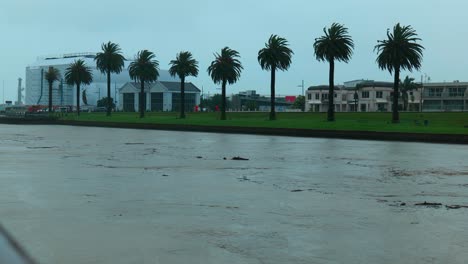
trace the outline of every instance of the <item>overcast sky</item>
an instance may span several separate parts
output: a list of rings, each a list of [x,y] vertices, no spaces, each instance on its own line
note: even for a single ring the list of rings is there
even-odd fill
[[[356,44],[351,63],[337,63],[334,83],[363,78],[384,81],[392,81],[390,73],[379,70],[375,62],[376,54],[373,49],[378,39],[385,38],[387,29],[399,22],[413,27],[422,39],[425,50],[422,71],[410,74],[418,80],[424,72],[434,81],[468,80],[468,21],[467,16],[468,0],[340,0],[325,1],[297,0],[174,0],[166,1],[144,0],[0,0],[0,80],[5,82],[5,99],[16,100],[17,77],[25,78],[25,66],[34,62],[38,56],[76,52],[99,51],[101,43],[111,41],[118,43],[126,56],[133,57],[140,49],[149,49],[155,53],[162,69],[167,69],[169,61],[181,50],[190,50],[199,62],[200,76],[189,80],[210,93],[216,93],[215,87],[205,70],[213,59],[213,53],[226,46],[239,51],[244,69],[239,83],[228,87],[228,94],[253,89],[263,94],[269,94],[269,73],[261,70],[257,60],[257,54],[272,33],[286,38],[295,54],[289,71],[277,73],[277,93],[285,95],[296,95],[301,93],[301,88],[297,87],[304,79],[306,86],[328,83],[328,64],[316,61],[313,52],[313,40],[323,34],[322,29],[334,22],[345,23]]]

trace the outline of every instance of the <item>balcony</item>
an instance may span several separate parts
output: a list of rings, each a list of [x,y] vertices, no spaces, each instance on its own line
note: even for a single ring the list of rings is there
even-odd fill
[[[464,98],[466,97],[466,93],[464,94],[460,93],[456,94],[458,93],[444,92],[442,93],[442,97],[447,98]]]
[[[461,94],[453,93],[447,91],[440,93],[430,93],[427,91],[426,90],[423,94],[423,98],[445,98],[443,99],[452,98],[460,98],[458,99],[468,98],[468,95],[465,91],[465,94]]]

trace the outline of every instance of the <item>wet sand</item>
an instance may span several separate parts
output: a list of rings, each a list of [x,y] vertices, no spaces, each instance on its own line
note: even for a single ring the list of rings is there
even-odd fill
[[[0,222],[42,263],[375,263],[467,263],[468,256],[468,208],[446,209],[445,205],[468,205],[468,148],[463,145],[454,145],[241,135],[59,126],[34,126],[0,125]],[[441,203],[443,206],[416,206],[424,201]],[[246,157],[248,161],[230,160],[234,156]]]

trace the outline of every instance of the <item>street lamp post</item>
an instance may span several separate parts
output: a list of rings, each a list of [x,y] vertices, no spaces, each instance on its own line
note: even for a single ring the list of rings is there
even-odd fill
[[[200,107],[200,111],[203,112],[203,102],[204,92],[204,88],[202,84],[202,89],[200,97],[200,105],[199,103]]]
[[[302,83],[296,87],[302,87],[302,94],[300,95],[304,96],[304,80],[302,80]]]

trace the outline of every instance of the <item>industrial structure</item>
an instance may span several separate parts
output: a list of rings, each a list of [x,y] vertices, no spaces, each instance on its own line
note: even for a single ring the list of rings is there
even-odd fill
[[[86,95],[88,105],[96,105],[97,101],[102,98],[107,96],[107,77],[97,69],[95,60],[96,52],[89,52],[87,53],[76,53],[53,56],[42,57],[38,58],[36,62],[26,67],[26,88],[25,103],[28,105],[48,105],[48,84],[44,77],[45,72],[51,66],[59,70],[61,76],[60,81],[53,83],[53,96],[52,94],[53,105],[68,106],[72,106],[76,104],[76,87],[67,85],[64,79],[64,75],[66,70],[70,64],[80,59],[84,61],[88,67],[92,68],[93,82],[89,85],[84,85],[80,88]],[[132,60],[126,60],[123,71],[119,74],[111,74],[111,97],[117,100],[116,105],[120,104],[117,93],[119,88],[131,80],[128,71],[128,66]],[[171,77],[167,70],[159,70],[160,75],[158,80],[165,81],[178,81],[178,79]]]
[[[17,95],[17,102],[16,100],[15,105],[19,105],[17,106],[23,105],[22,98],[23,100],[23,93],[22,93],[24,89],[22,86],[22,79],[20,78],[18,78],[18,82]]]

